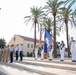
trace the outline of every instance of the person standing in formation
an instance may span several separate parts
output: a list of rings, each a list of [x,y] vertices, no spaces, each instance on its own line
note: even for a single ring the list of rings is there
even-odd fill
[[[0,47],[0,62],[2,59],[2,54],[1,56],[2,52],[2,49]]]
[[[16,51],[16,62],[18,60],[18,56],[19,48],[19,44],[17,44],[15,49]]]
[[[5,62],[6,54],[6,46],[4,46],[3,53],[2,57],[3,55],[3,62]]]
[[[14,45],[12,44],[10,48],[10,63],[13,63],[13,57],[14,49]]]
[[[41,60],[45,59],[44,58],[44,49],[42,44],[41,49]]]
[[[5,57],[5,62],[9,62],[8,61],[10,50],[9,51],[9,46],[10,45],[6,46],[6,50]]]
[[[35,49],[35,60],[37,60],[38,56],[38,46],[36,46]]]
[[[64,41],[61,41],[60,48],[60,61],[64,61],[64,59],[65,47]]]
[[[52,62],[53,56],[53,46],[52,43],[49,51],[49,60],[51,60]]]
[[[72,36],[71,38],[70,45],[71,49],[70,47],[72,58],[72,62],[76,62],[76,42],[73,38]]]
[[[2,62],[3,60],[3,48],[1,48],[0,58]]]
[[[19,51],[20,49],[20,61],[24,60],[23,59],[23,44],[20,44]]]

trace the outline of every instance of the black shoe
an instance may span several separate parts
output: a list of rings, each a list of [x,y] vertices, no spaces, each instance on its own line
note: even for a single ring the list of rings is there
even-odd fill
[[[61,60],[59,61],[63,61],[65,60]]]
[[[22,61],[21,59],[20,61]]]
[[[72,62],[76,62],[76,60],[72,60]]]
[[[49,61],[52,61],[52,59],[49,59]]]

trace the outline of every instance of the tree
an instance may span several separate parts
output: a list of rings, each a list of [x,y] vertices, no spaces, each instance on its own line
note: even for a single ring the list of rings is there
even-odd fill
[[[70,49],[69,44],[68,31],[68,27],[69,27],[68,23],[70,22],[70,25],[73,26],[71,27],[76,26],[74,18],[76,16],[74,16],[76,12],[75,11],[73,12],[70,5],[67,7],[65,7],[61,8],[60,15],[61,13],[61,16],[59,20],[62,24],[61,25],[61,26],[64,25],[65,23],[66,28],[66,32],[67,44],[68,56],[69,58],[70,56]],[[63,24],[63,23],[64,23],[64,24]]]
[[[60,7],[64,2],[65,1],[53,0],[48,0],[47,4],[44,8],[48,9],[47,10],[47,13],[52,13],[54,20],[54,56],[56,59],[57,55],[56,44],[56,16]]]
[[[53,36],[53,34],[54,22],[53,23],[52,18],[48,17],[47,17],[43,19],[43,24],[42,24],[44,28],[42,29],[46,28],[51,34]],[[56,27],[56,35],[60,36],[58,35],[60,34],[59,31],[60,33],[60,28],[58,27]],[[52,37],[52,38],[53,38],[53,37]]]
[[[38,25],[39,27],[39,23],[40,24],[44,14],[44,12],[41,6],[39,9],[38,7],[34,7],[34,5],[31,9],[30,7],[31,12],[30,10],[31,14],[32,15],[23,17],[28,19],[24,22],[26,22],[26,26],[30,20],[31,21],[33,22],[32,26],[34,27],[34,48],[35,50],[36,42],[36,26]]]
[[[71,5],[75,3],[76,1],[76,0],[66,0],[65,4],[68,4],[68,2],[70,6]]]
[[[0,39],[0,48],[5,48],[3,47],[7,44],[6,43],[5,39]]]

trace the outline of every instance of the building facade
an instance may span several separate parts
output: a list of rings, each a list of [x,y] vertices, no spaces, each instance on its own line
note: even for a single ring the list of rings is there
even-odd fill
[[[29,53],[33,52],[34,48],[34,40],[35,39],[24,36],[18,35],[14,35],[8,44],[9,45],[14,44],[15,45],[19,44],[23,44],[24,48],[23,53],[24,56],[27,56],[27,53],[31,54]],[[39,41],[40,40],[36,40],[37,44]]]

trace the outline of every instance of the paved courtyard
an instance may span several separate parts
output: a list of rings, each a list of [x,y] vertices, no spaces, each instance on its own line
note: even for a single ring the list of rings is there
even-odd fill
[[[24,57],[24,60],[22,61],[16,61],[12,63],[7,62],[9,63],[0,62],[0,75],[76,75],[76,62],[71,62],[71,59],[70,58],[66,58],[65,61],[60,61],[59,58],[54,59],[53,61],[49,61],[48,59],[40,60],[40,58],[37,59],[39,60],[36,60],[32,57],[33,58],[29,57]]]

